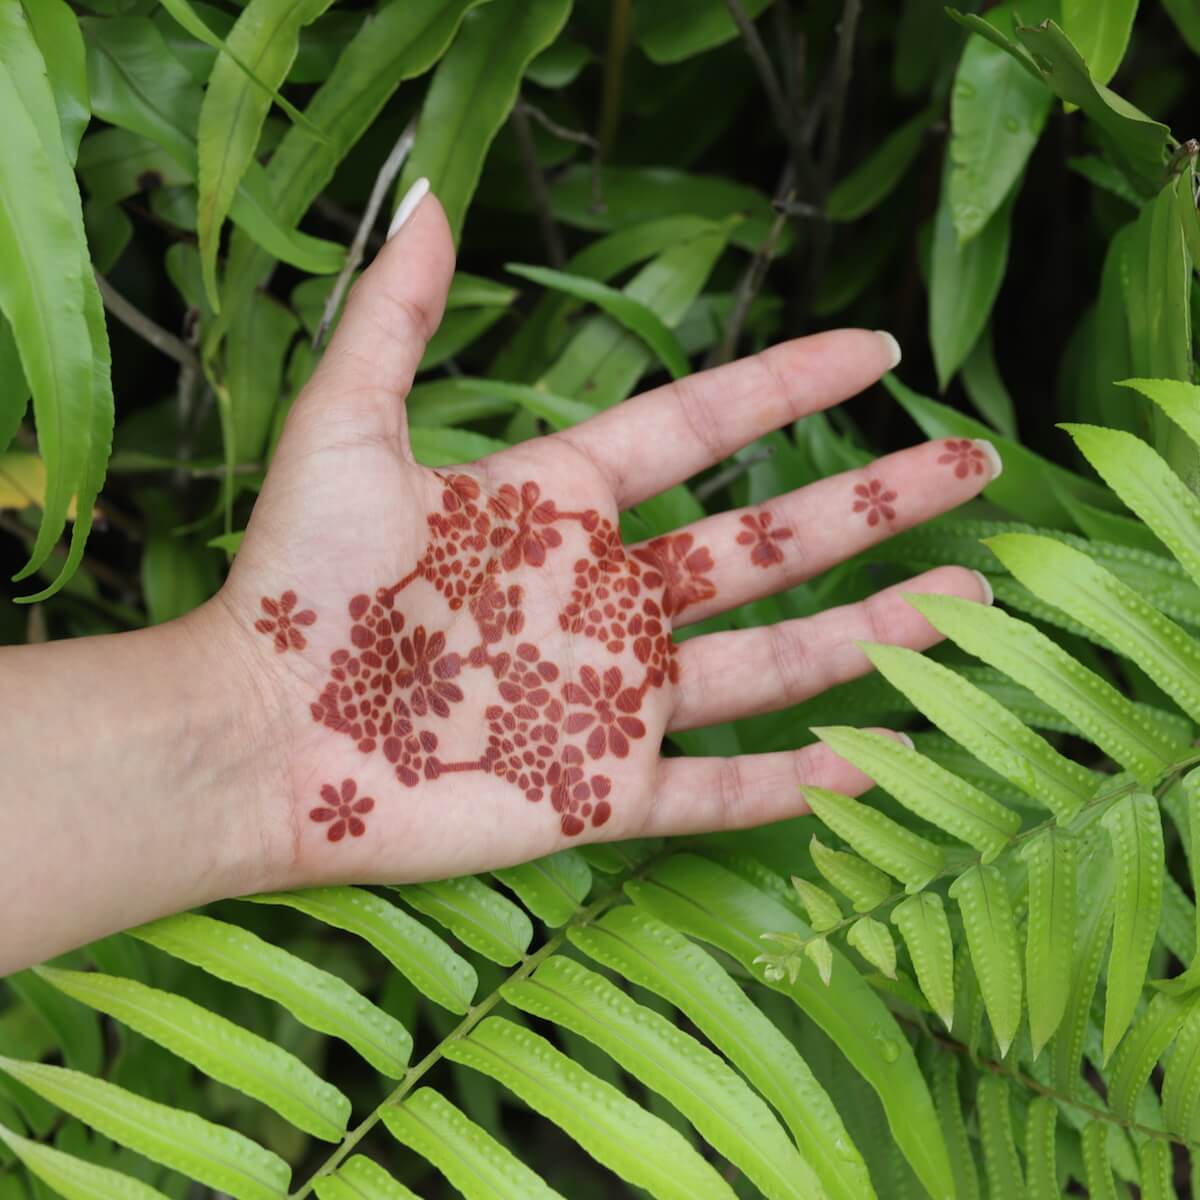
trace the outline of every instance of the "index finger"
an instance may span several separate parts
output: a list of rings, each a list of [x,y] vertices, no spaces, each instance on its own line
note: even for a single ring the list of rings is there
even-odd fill
[[[585,456],[606,479],[621,510],[635,505],[698,473],[763,435],[807,415],[834,406],[870,386],[901,360],[896,340],[886,332],[848,329],[827,332],[785,342],[728,365],[693,375],[641,395],[554,436]]]

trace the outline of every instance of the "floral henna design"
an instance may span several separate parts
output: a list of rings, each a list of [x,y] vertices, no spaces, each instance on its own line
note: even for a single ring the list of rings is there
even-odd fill
[[[276,652],[282,653],[290,649],[303,650],[308,642],[297,626],[312,626],[317,619],[314,611],[307,609],[297,613],[292,612],[298,602],[296,593],[288,589],[277,600],[264,596],[260,601],[262,609],[266,615],[255,622],[256,631],[263,634],[273,634]]]
[[[320,795],[325,804],[310,810],[309,816],[314,822],[323,823],[332,822],[325,834],[330,842],[338,842],[348,833],[354,837],[361,837],[367,828],[361,817],[374,808],[374,799],[368,796],[356,798],[357,785],[353,779],[344,779],[339,790],[327,783],[321,788]]]
[[[793,534],[791,529],[781,527],[770,529],[774,519],[772,512],[762,511],[755,514],[745,514],[740,517],[740,521],[746,528],[738,534],[737,542],[742,545],[753,546],[751,553],[751,561],[760,567],[765,568],[783,562],[784,554],[778,543],[791,538]]]
[[[489,497],[469,475],[442,474],[441,510],[428,515],[429,541],[412,572],[391,585],[354,596],[348,603],[348,644],[330,655],[328,678],[309,708],[314,721],[351,739],[363,754],[381,753],[401,785],[410,789],[453,772],[482,772],[509,783],[531,803],[548,801],[567,837],[606,823],[612,815],[613,780],[600,769],[606,757],[622,761],[649,731],[640,714],[647,692],[679,680],[678,664],[669,621],[674,614],[715,595],[712,554],[688,533],[658,538],[628,555],[615,525],[594,510],[566,511],[542,495],[537,483],[506,484]],[[574,561],[572,593],[557,615],[561,631],[594,644],[600,655],[627,656],[624,664],[583,664],[572,679],[532,641],[518,641],[525,627],[525,589],[511,578],[518,569],[542,569],[566,544],[571,527],[578,526],[587,550]],[[354,800],[355,783],[347,779],[339,792],[329,785],[322,789],[323,806],[310,811],[312,821],[329,824],[328,840],[362,835],[374,799]],[[479,740],[469,756],[453,758],[445,749],[463,736],[462,721],[451,725],[471,672],[492,691]],[[419,579],[428,583],[446,604],[446,619],[411,626],[397,599]],[[296,604],[289,592],[276,606],[285,617]],[[773,548],[789,531],[767,531],[765,539]],[[457,633],[465,621],[472,632],[465,643]]]
[[[937,458],[937,462],[942,465],[952,465],[957,479],[966,479],[970,474],[981,475],[991,470],[990,464],[984,450],[970,439],[947,439],[943,444],[945,452]]]
[[[896,518],[894,503],[898,497],[897,492],[886,488],[880,480],[875,479],[855,486],[854,491],[856,499],[853,504],[853,513],[866,513],[867,524],[872,527],[878,525],[881,520],[892,521]]]

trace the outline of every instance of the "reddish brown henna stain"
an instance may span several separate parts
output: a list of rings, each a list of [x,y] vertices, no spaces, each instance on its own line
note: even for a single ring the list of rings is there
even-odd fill
[[[873,528],[883,520],[890,522],[896,518],[894,503],[898,497],[897,492],[887,488],[880,480],[874,479],[864,484],[856,485],[854,489],[855,499],[853,506],[853,513],[866,513],[866,523]]]
[[[970,439],[948,439],[942,444],[945,452],[936,459],[940,465],[952,465],[956,478],[965,479],[971,474],[978,476],[990,471],[990,465],[984,451]]]
[[[401,784],[411,789],[449,773],[482,772],[506,781],[534,804],[548,799],[566,836],[603,825],[611,817],[612,780],[598,769],[606,758],[624,759],[648,730],[639,714],[648,691],[678,681],[678,666],[670,626],[670,616],[715,595],[712,554],[688,533],[659,538],[627,555],[616,526],[594,510],[565,511],[543,496],[537,484],[505,485],[489,498],[469,475],[442,475],[441,510],[427,517],[430,539],[414,570],[395,583],[350,599],[348,646],[331,654],[328,680],[310,707],[313,720],[352,739],[363,754],[381,752]],[[557,616],[561,630],[611,656],[631,653],[640,670],[628,679],[628,667],[581,665],[577,679],[564,679],[561,664],[544,659],[538,645],[519,638],[525,628],[524,589],[510,578],[517,569],[541,569],[564,544],[568,528],[578,525],[588,551],[574,562],[572,595]],[[467,757],[447,758],[442,742],[461,728],[439,728],[466,698],[461,682],[471,671],[493,691],[476,748]],[[310,812],[313,821],[330,823],[329,840],[361,835],[374,800],[354,801],[355,783],[345,780],[340,795],[329,784],[321,790],[325,805]],[[447,604],[447,628],[410,627],[397,599],[417,579],[428,582]],[[452,651],[447,638],[455,614],[466,609],[478,639]],[[772,531],[765,537],[771,546],[790,532]]]
[[[374,799],[367,796],[356,798],[357,785],[353,779],[344,779],[339,790],[330,784],[325,784],[319,791],[324,804],[309,811],[310,819],[318,823],[330,823],[326,835],[329,842],[338,842],[348,833],[354,837],[362,836],[366,828],[362,817],[374,808]]]
[[[783,562],[784,557],[782,549],[778,543],[791,538],[793,534],[791,529],[784,527],[771,528],[774,518],[772,513],[765,511],[741,515],[740,522],[745,527],[738,535],[737,540],[738,544],[752,547],[750,556],[752,563],[764,569]]]
[[[307,646],[307,640],[296,626],[312,626],[316,620],[316,614],[308,608],[297,613],[292,612],[298,602],[295,591],[287,590],[277,600],[264,596],[260,601],[262,609],[266,615],[255,622],[255,629],[261,634],[273,634],[276,651],[282,653],[289,649],[302,650]]]

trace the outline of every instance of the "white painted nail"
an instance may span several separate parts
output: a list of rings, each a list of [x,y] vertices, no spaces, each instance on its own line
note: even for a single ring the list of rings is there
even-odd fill
[[[888,349],[889,359],[889,370],[893,369],[901,363],[902,355],[901,347],[895,337],[889,332],[882,330],[875,330],[876,336],[882,340]]]
[[[911,737],[906,733],[898,731],[893,731],[895,738],[910,750],[915,750],[915,745]]]
[[[991,606],[994,602],[994,591],[987,577],[981,572],[977,570],[971,571],[976,577],[980,585],[983,595],[983,604]]]
[[[1000,455],[993,444],[985,439],[974,439],[974,444],[986,457],[991,467],[990,481],[997,479],[1003,471],[1003,463]]]
[[[389,228],[387,236],[389,241],[399,231],[411,216],[430,189],[429,178],[421,177],[413,184],[405,195],[396,211]]]

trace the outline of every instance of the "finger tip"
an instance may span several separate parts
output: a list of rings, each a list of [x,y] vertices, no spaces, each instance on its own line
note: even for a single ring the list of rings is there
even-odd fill
[[[991,606],[994,602],[995,597],[993,588],[988,578],[980,571],[972,569],[971,572],[975,578],[979,586],[981,594],[981,603],[987,606]]]
[[[985,457],[989,464],[991,471],[989,483],[993,482],[1003,473],[1003,461],[998,451],[993,443],[986,439],[973,439],[973,443]]]
[[[902,360],[902,350],[898,341],[891,333],[885,330],[875,330],[874,334],[882,343],[887,359],[886,371],[894,370]]]
[[[423,175],[413,183],[405,194],[396,210],[388,229],[387,240],[390,241],[407,224],[430,191],[430,180]]]

